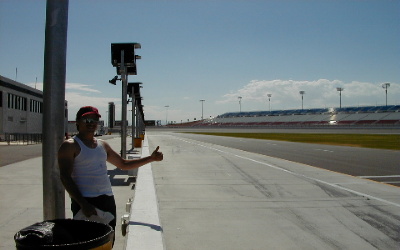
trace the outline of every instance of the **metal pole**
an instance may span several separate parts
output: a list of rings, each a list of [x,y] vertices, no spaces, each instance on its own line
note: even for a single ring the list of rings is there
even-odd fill
[[[270,97],[269,100],[269,111],[271,111],[270,101]]]
[[[124,59],[124,50],[121,50],[121,67],[120,65],[121,72],[122,92],[122,100],[121,129],[121,157],[125,159],[126,157],[126,147],[127,127],[126,123],[127,121],[127,77],[125,64]]]
[[[203,120],[204,119],[203,116],[203,105],[204,101],[202,101],[201,104],[201,119]]]
[[[345,88],[337,87],[337,91],[339,91],[340,99],[340,107],[338,108],[341,108],[341,93],[344,89]]]
[[[200,101],[202,104],[202,114],[201,119],[203,120],[204,119],[203,116],[203,104],[205,100],[200,100]]]
[[[387,105],[387,88],[385,89],[386,97],[386,107]]]
[[[137,117],[136,115],[137,119],[136,117],[137,123],[137,135],[139,139],[140,137],[143,132],[143,125],[144,127],[143,121],[143,117],[141,112],[140,111],[139,105],[136,106],[137,112]]]
[[[302,96],[302,111],[303,109],[303,94]]]
[[[133,92],[133,88],[132,91],[132,149],[136,148],[135,147],[135,96]]]
[[[140,138],[140,132],[139,128],[140,120],[140,115],[139,108],[136,102],[135,103],[135,136],[136,138]]]
[[[166,111],[166,125],[168,125],[168,109],[169,105],[167,105],[166,107],[165,105]]]
[[[45,40],[44,63],[44,87],[43,91],[44,99],[43,122],[43,139],[42,150],[43,162],[42,166],[43,176],[43,216],[45,220],[60,218],[65,218],[65,191],[61,183],[57,159],[58,148],[64,140],[65,132],[64,126],[65,116],[65,108],[64,104],[65,96],[66,64],[67,33],[68,19],[68,0],[48,0],[46,8],[46,21]]]
[[[383,83],[382,85],[382,89],[383,87],[385,89],[386,99],[386,107],[387,105],[387,90],[389,86],[390,88],[390,83]]]
[[[302,98],[302,111],[303,109],[303,97],[305,93],[305,91],[299,91],[300,94]]]

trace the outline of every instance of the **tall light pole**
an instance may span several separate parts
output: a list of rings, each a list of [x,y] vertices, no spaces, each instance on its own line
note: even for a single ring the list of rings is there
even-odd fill
[[[345,88],[337,87],[337,91],[339,91],[340,99],[340,109],[341,107],[341,93],[344,89]]]
[[[240,112],[241,114],[241,103],[242,97],[240,96],[238,97],[239,101]]]
[[[167,105],[165,106],[166,110],[166,125],[168,125],[167,119],[168,120],[167,118],[168,116],[168,111],[169,105]]]
[[[390,86],[390,83],[383,83],[382,86],[383,89],[384,87],[386,94],[386,107],[387,105],[387,90]]]
[[[121,157],[126,159],[126,148],[127,126],[127,95],[128,75],[137,75],[136,59],[141,59],[141,57],[135,54],[135,49],[140,49],[141,45],[138,43],[111,43],[111,62],[114,67],[116,67],[117,75],[121,75],[120,79],[117,76],[108,82],[114,85],[116,80],[120,80],[122,84],[122,96],[121,100],[122,104],[121,111]]]
[[[64,122],[65,118],[65,93],[66,71],[67,37],[68,15],[68,0],[64,1],[48,1],[46,7],[46,19],[43,80],[44,84],[43,95],[44,104],[43,117],[43,121],[56,121],[54,122],[43,122],[42,129],[43,133],[42,154],[43,159],[42,164],[43,186],[43,216],[45,220],[65,218],[65,190],[60,181],[60,175],[56,157],[58,149],[63,142],[65,134]]]
[[[127,125],[127,89],[128,77],[125,64],[125,51],[121,49],[121,64],[120,69],[122,88],[122,95],[121,102],[122,100],[121,111],[121,157],[126,158],[126,147]]]
[[[202,104],[202,114],[201,118],[203,121],[203,104],[205,100],[200,100],[200,101]]]
[[[302,99],[302,111],[303,109],[303,97],[305,93],[305,91],[299,91],[300,94]]]
[[[271,105],[270,101],[272,94],[267,94],[269,101],[269,111],[271,111]]]

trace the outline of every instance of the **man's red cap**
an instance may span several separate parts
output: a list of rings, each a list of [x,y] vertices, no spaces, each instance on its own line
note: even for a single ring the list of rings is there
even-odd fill
[[[93,115],[91,114],[97,115],[100,119],[101,115],[99,113],[97,108],[90,106],[84,106],[86,107],[81,107],[77,113],[76,118],[76,120],[78,120],[82,117],[88,115]]]

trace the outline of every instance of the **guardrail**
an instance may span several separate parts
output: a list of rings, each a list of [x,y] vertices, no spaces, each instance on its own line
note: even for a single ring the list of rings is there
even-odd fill
[[[24,144],[28,145],[33,144],[37,144],[42,143],[42,134],[36,134],[18,133],[5,133],[4,136],[1,136],[0,134],[0,140],[1,142],[5,142],[9,145],[14,144]]]

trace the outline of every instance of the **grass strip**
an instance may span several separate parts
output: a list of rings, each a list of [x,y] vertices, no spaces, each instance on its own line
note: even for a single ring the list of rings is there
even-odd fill
[[[311,143],[344,146],[360,147],[382,149],[400,150],[400,135],[392,135],[370,134],[322,134],[288,133],[215,133],[193,132],[187,132],[193,134],[200,134],[218,136],[222,136],[246,138],[270,140],[288,141],[293,142]]]

